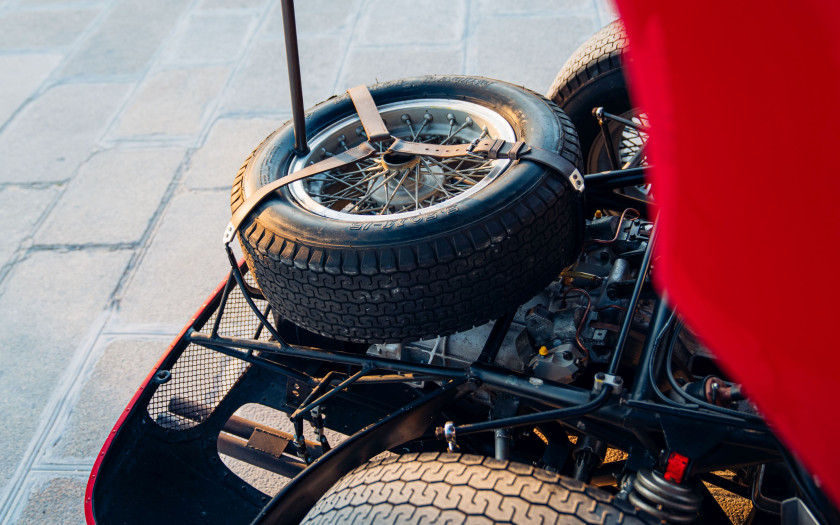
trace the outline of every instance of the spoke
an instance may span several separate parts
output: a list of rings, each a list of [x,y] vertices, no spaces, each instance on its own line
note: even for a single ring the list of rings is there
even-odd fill
[[[410,170],[406,169],[403,176],[397,184],[394,190],[386,200],[385,205],[384,203],[383,209],[379,214],[383,214],[385,210],[389,207],[391,201],[401,187],[403,187],[402,185],[408,176]]]
[[[425,127],[427,123],[431,121],[430,115],[427,113],[425,114],[424,115],[424,119],[423,123],[420,127],[417,132],[413,134],[412,139],[412,141],[415,141],[416,139]]]
[[[451,167],[444,164],[437,160],[432,157],[421,157],[421,161],[425,163],[425,159],[427,159],[447,172],[451,173],[455,175],[463,175],[464,173],[455,170]],[[429,168],[430,174],[434,171]],[[428,163],[427,166],[428,168]]]
[[[471,119],[467,118],[463,124],[453,133],[451,133],[442,143],[441,141],[441,145],[445,145],[461,131],[466,127],[472,124],[472,123]]]
[[[420,168],[419,169],[419,163],[415,165],[415,189],[414,196],[415,206],[415,210],[418,210],[420,208],[419,203],[419,187],[421,179]]]
[[[375,187],[367,192],[363,199],[356,203],[352,210],[358,210],[360,206],[368,200],[375,192],[377,190],[389,181],[393,179],[399,172],[395,170],[392,174],[386,177]]]
[[[421,161],[427,168],[432,176],[435,180],[437,187],[447,195],[447,197],[452,197],[452,195],[444,189],[439,180],[435,176],[434,178],[434,173],[430,166],[426,162],[425,157],[419,157]],[[434,160],[432,159],[429,157],[430,160]]]
[[[386,171],[383,170],[382,172],[376,172],[368,175],[354,184],[343,189],[342,192],[350,190],[356,188],[362,184],[370,181],[376,178]]]

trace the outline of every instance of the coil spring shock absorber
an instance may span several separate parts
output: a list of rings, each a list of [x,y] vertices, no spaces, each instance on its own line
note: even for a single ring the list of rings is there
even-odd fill
[[[648,470],[640,470],[636,475],[628,498],[631,503],[654,516],[669,523],[680,524],[686,524],[694,522],[698,515],[702,501],[702,495],[695,485],[681,484],[666,479],[660,472]]]

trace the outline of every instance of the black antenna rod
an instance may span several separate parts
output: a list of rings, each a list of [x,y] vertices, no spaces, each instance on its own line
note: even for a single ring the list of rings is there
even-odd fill
[[[292,114],[295,140],[294,149],[296,154],[301,155],[308,153],[309,149],[307,144],[303,101],[299,58],[296,25],[293,0],[281,0],[288,70],[292,107]]]

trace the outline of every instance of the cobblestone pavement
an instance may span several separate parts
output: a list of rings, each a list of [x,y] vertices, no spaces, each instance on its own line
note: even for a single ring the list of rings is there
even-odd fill
[[[5,231],[0,246],[0,463],[0,523],[83,523],[83,490],[95,455],[131,394],[188,317],[226,273],[226,260],[219,240],[229,215],[229,188],[235,172],[252,147],[290,116],[280,4],[275,0],[0,0],[0,223]],[[581,42],[615,16],[605,0],[428,0],[298,0],[297,5],[305,102],[309,106],[350,86],[421,74],[477,74],[504,79],[544,92],[564,61]]]

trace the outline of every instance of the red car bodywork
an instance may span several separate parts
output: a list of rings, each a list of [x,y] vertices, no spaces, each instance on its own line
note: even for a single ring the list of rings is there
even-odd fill
[[[618,0],[630,42],[632,91],[655,127],[651,144],[653,179],[660,208],[660,240],[655,274],[670,300],[718,356],[730,374],[739,381],[780,436],[811,471],[836,504],[840,501],[840,458],[833,440],[840,434],[836,393],[840,347],[833,333],[840,283],[834,273],[840,226],[835,207],[840,185],[837,156],[840,149],[840,30],[840,3],[814,0],[795,2],[724,1]]]

